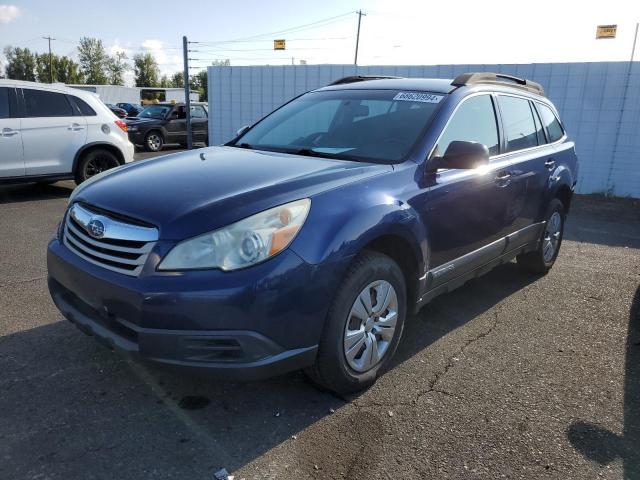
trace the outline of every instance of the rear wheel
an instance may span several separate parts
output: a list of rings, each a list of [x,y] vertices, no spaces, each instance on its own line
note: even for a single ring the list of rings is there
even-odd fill
[[[538,243],[538,248],[534,251],[519,255],[517,258],[517,263],[526,269],[535,273],[547,273],[552,267],[558,255],[562,241],[565,221],[565,212],[563,203],[558,199],[553,199],[549,205],[545,217],[545,227],[541,237]]]
[[[372,384],[388,364],[395,352],[403,330],[406,308],[406,288],[403,273],[397,264],[390,258],[380,253],[366,251],[355,259],[341,285],[330,309],[321,340],[315,364],[306,371],[312,380],[327,389],[340,393],[351,393],[362,389]]]
[[[77,185],[96,175],[106,170],[119,166],[120,164],[116,156],[110,151],[102,149],[95,149],[84,154],[81,158],[77,166],[75,174],[75,181]]]
[[[156,152],[160,151],[163,147],[164,141],[163,137],[161,133],[157,131],[150,131],[145,137],[145,142],[144,146],[146,150],[152,152]]]

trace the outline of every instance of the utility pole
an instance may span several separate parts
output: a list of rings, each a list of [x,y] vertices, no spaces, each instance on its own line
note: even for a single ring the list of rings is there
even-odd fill
[[[355,52],[354,65],[357,65],[358,57],[359,40],[361,23],[361,19],[363,15],[365,16],[367,15],[362,12],[362,10],[358,10],[360,11],[356,12],[358,15],[358,21],[357,32],[356,43]]]
[[[630,59],[631,65],[634,60],[634,58],[636,47],[637,40],[640,23],[636,23],[634,38],[632,48],[631,57]]]
[[[188,41],[186,36],[183,36],[183,47],[184,69],[184,87],[185,97],[186,115],[187,137],[187,147],[190,151],[193,147],[191,118],[190,107],[190,91],[189,80],[188,47]]]
[[[49,65],[50,83],[53,83],[53,77],[52,58],[51,41],[56,39],[49,36],[41,38],[48,40],[49,52]]]

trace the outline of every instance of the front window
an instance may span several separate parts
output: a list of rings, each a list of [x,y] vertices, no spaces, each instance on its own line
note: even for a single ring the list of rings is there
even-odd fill
[[[395,90],[336,90],[309,93],[291,102],[267,117],[237,140],[234,145],[247,148],[366,161],[395,163],[402,160],[417,141],[442,100],[444,96],[422,92],[402,92]]]
[[[158,105],[153,105],[145,108],[137,115],[140,118],[145,118],[164,119],[172,108],[168,106]]]

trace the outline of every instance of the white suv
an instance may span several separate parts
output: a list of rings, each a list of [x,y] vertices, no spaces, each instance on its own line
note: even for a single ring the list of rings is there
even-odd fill
[[[88,178],[102,171],[133,161],[134,147],[128,139],[126,124],[115,116],[95,94],[56,84],[52,85],[10,80],[0,80],[0,183],[29,182],[51,182],[72,178],[79,184]]]

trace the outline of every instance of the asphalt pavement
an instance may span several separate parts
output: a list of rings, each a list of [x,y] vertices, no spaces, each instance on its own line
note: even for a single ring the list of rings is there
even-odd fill
[[[0,479],[172,479],[209,480],[222,467],[240,479],[425,479],[458,478],[587,479],[639,479],[640,471],[640,201],[576,197],[557,265],[544,278],[525,274],[512,262],[429,304],[409,320],[394,365],[373,387],[357,396],[342,398],[317,390],[300,372],[257,383],[224,383],[154,366],[135,364],[106,349],[62,318],[51,302],[46,285],[45,250],[66,205],[73,183],[63,182],[48,186],[0,186]]]

